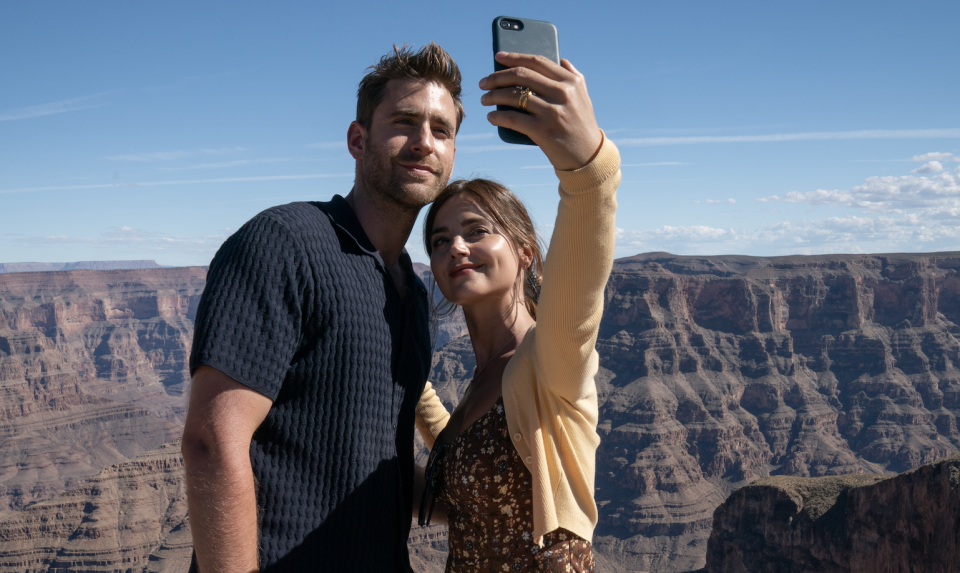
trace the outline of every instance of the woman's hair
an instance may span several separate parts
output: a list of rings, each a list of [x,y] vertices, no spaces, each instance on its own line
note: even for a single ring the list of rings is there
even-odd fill
[[[506,187],[494,181],[479,178],[470,180],[457,180],[448,184],[431,205],[427,213],[423,230],[424,245],[428,256],[432,254],[431,238],[436,216],[440,208],[450,199],[463,193],[469,194],[484,215],[493,220],[499,229],[516,248],[527,247],[531,249],[533,256],[531,266],[524,270],[523,291],[525,305],[531,316],[536,320],[536,306],[539,295],[543,257],[542,244],[524,204]],[[449,307],[435,309],[441,316],[449,314],[457,308],[451,303]]]

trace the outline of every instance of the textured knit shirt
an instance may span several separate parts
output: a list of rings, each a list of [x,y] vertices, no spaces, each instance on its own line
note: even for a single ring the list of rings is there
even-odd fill
[[[545,534],[562,527],[590,541],[598,516],[594,495],[596,449],[601,441],[596,431],[599,416],[595,378],[600,362],[595,346],[603,307],[604,288],[612,267],[615,236],[616,191],[621,178],[619,152],[606,137],[596,157],[587,165],[575,171],[554,171],[560,180],[558,213],[543,271],[541,295],[537,307],[537,324],[531,327],[506,366],[502,381],[502,395],[508,427],[516,450],[532,474],[534,537],[539,544]],[[418,406],[417,425],[430,448],[450,417],[428,383]]]
[[[268,209],[254,217],[225,242],[212,261],[196,319],[190,371],[207,364],[274,401],[272,407],[251,441],[250,454],[257,490],[260,559],[263,571],[410,571],[406,542],[410,528],[413,473],[413,438],[415,409],[430,367],[431,351],[427,291],[415,274],[405,251],[400,261],[411,289],[404,300],[346,200],[338,196],[328,203],[293,203]]]

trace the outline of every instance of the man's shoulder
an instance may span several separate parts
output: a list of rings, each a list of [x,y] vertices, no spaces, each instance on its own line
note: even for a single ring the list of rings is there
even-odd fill
[[[322,204],[313,202],[293,202],[287,204],[272,206],[260,212],[249,220],[245,225],[270,224],[278,225],[290,231],[321,226],[330,227],[329,219],[321,207]]]

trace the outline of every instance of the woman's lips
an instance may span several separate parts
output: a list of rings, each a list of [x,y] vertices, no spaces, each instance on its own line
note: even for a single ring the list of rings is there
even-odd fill
[[[457,267],[456,267],[450,272],[449,276],[452,278],[465,275],[476,270],[480,265],[462,265]]]

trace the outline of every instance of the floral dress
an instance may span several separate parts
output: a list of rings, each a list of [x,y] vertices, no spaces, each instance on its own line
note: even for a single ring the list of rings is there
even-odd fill
[[[532,477],[510,440],[501,397],[492,409],[459,435],[448,447],[439,469],[437,497],[446,504],[449,522],[449,551],[446,566],[446,572],[510,572],[531,571],[591,573],[595,570],[591,543],[562,528],[545,535],[542,549],[533,542],[533,522]]]

